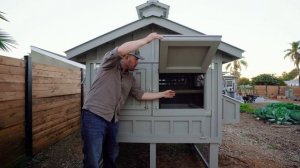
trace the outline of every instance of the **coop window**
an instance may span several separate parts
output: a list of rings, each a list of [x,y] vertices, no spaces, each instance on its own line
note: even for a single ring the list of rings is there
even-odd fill
[[[170,89],[174,90],[176,92],[176,96],[175,97],[170,99],[168,98],[163,98],[159,100],[159,108],[162,109],[182,109],[199,108],[203,108],[204,104],[204,74],[200,73],[162,73],[160,74],[159,75],[159,90],[162,91]]]

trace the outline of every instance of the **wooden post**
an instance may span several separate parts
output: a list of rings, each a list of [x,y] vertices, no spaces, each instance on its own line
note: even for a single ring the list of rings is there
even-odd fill
[[[79,108],[82,108],[84,100],[84,81],[83,70],[84,69],[80,68],[81,74],[81,107]]]
[[[24,56],[25,64],[25,153],[27,157],[32,158],[33,154],[32,149],[32,108],[32,62],[31,57],[28,56]]]
[[[156,168],[156,144],[154,143],[150,143],[150,168]]]
[[[209,168],[218,168],[218,158],[219,148],[219,144],[211,144],[213,143],[209,144]]]

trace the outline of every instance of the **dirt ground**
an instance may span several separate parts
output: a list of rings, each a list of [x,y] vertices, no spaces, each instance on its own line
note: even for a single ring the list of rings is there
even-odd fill
[[[224,125],[223,130],[223,139],[219,153],[219,168],[300,168],[300,125],[278,125],[266,123],[255,119],[249,114],[245,113],[241,113],[241,119],[239,124],[234,124]],[[41,153],[37,154],[30,163],[27,164],[27,167],[40,168],[47,168],[51,167],[60,168],[77,168],[82,167],[81,139],[79,132],[50,147]],[[157,168],[193,168],[204,167],[203,161],[197,157],[192,149],[191,145],[185,144],[157,144]],[[120,143],[120,154],[118,160],[118,167],[123,168],[145,168],[149,167],[149,144],[127,144]],[[265,104],[253,104],[256,106],[262,106]]]

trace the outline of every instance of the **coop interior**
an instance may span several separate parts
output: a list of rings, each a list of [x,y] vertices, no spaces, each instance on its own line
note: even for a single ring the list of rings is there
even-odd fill
[[[204,80],[205,74],[201,73],[160,73],[159,76],[159,90],[162,91],[170,89],[175,91],[177,95],[173,98],[163,98],[159,100],[159,108],[162,109],[184,109],[199,108],[203,108],[204,104]]]

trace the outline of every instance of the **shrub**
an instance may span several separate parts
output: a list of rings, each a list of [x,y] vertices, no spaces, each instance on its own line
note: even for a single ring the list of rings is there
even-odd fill
[[[253,113],[255,110],[254,106],[253,108],[251,104],[247,103],[244,103],[240,105],[240,112],[242,112]]]

